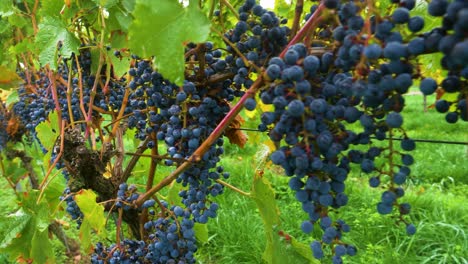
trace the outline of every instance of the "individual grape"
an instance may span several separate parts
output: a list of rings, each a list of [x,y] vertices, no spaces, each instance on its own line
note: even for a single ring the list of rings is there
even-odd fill
[[[318,241],[313,241],[310,246],[312,250],[313,254],[316,259],[320,259],[324,257],[324,255],[321,243]]]
[[[387,125],[391,128],[400,128],[403,123],[403,118],[400,114],[396,112],[391,112],[393,113],[388,114],[385,121]]]
[[[348,245],[346,249],[347,249],[347,253],[349,256],[353,256],[356,255],[357,251],[357,249],[353,246]]]
[[[433,16],[443,16],[445,13],[448,6],[448,1],[446,0],[433,0],[429,3],[428,8],[428,13]]]
[[[410,18],[409,11],[407,8],[403,7],[396,8],[392,15],[392,21],[397,24],[403,24],[408,22]]]
[[[441,85],[444,90],[449,93],[451,93],[458,92],[460,88],[461,82],[460,84],[460,80],[458,77],[451,75],[449,76],[448,76],[443,80]]]
[[[412,224],[408,224],[406,227],[406,231],[408,235],[414,235],[416,233],[416,229],[414,225]]]
[[[437,100],[435,106],[436,110],[440,113],[445,113],[449,110],[450,106],[449,102],[445,101],[447,100],[440,99],[442,100]]]
[[[378,213],[383,215],[388,214],[390,214],[392,211],[392,205],[384,204],[386,203],[379,202],[377,205],[377,211]]]
[[[404,57],[407,56],[407,50],[405,46],[399,42],[393,41],[387,44],[383,50],[383,55],[387,58],[391,59],[392,60],[396,60],[400,58],[400,57]]]
[[[407,48],[409,53],[413,55],[417,55],[421,54],[425,52],[425,48],[424,44],[425,40],[422,38],[418,37],[413,39],[408,43]]]
[[[304,111],[304,105],[301,100],[296,100],[298,99],[291,101],[288,105],[288,106],[287,110],[290,115],[294,117],[299,117],[303,115]]]
[[[298,191],[303,187],[304,187],[304,183],[299,179],[295,177],[291,178],[289,182],[289,187],[290,185],[291,190]]]
[[[382,49],[380,45],[376,44],[372,44],[370,45],[365,47],[364,50],[364,55],[369,59],[377,59],[381,56],[382,52]]]
[[[271,64],[270,67],[269,65],[266,72],[269,78],[273,80],[278,79],[281,75],[281,70],[280,66],[279,66],[275,64]]]
[[[291,65],[295,65],[297,60],[298,60],[299,56],[299,54],[292,48],[287,51],[284,57],[286,64]]]
[[[273,163],[277,165],[279,165],[285,162],[286,162],[286,157],[283,151],[279,150],[278,150],[274,152],[273,152],[270,157]]]
[[[402,162],[403,164],[408,166],[414,163],[414,159],[412,155],[407,154],[403,154],[405,155],[402,155]]]
[[[369,159],[363,159],[362,163],[361,164],[361,168],[363,172],[368,173],[372,172],[374,170],[375,166],[373,161]]]
[[[425,78],[421,81],[420,86],[420,88],[421,92],[425,95],[430,95],[434,93],[437,88],[437,83],[434,79],[430,78]]]
[[[316,56],[310,55],[306,57],[305,57],[303,61],[304,70],[308,73],[308,74],[313,76],[319,68],[320,64],[320,61]]]
[[[253,98],[247,98],[244,104],[244,105],[247,110],[251,111],[255,110],[256,106],[256,100]]]
[[[422,17],[418,16],[415,16],[411,18],[408,23],[408,29],[413,32],[417,32],[423,29],[424,27],[424,20]]]
[[[448,113],[447,113],[445,118],[447,122],[452,124],[457,122],[458,120],[458,113],[456,112],[450,112]]]
[[[407,138],[406,138],[401,141],[401,145],[402,149],[407,151],[411,151],[415,149],[416,145],[414,141],[414,140]]]
[[[393,182],[399,185],[404,184],[406,180],[407,176],[404,174],[400,172],[397,172],[393,177]]]
[[[340,256],[334,255],[332,258],[332,264],[342,264],[343,262],[342,258]]]
[[[313,230],[313,224],[309,221],[305,221],[301,224],[301,228],[304,233],[308,234],[312,232]]]
[[[151,199],[150,199],[146,201],[142,204],[142,208],[149,208],[154,206],[155,204],[155,200]]]

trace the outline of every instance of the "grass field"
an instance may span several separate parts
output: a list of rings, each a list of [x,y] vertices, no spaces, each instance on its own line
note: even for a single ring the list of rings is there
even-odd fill
[[[412,209],[411,219],[419,231],[413,236],[407,236],[403,226],[397,226],[391,217],[378,215],[374,206],[380,198],[381,190],[368,188],[368,176],[354,169],[348,181],[346,192],[350,199],[347,207],[340,209],[339,216],[351,225],[351,232],[345,235],[344,240],[355,245],[358,249],[358,256],[345,258],[346,263],[398,264],[427,263],[468,263],[468,146],[459,145],[420,143],[414,152],[415,164],[411,166],[412,175],[406,186],[407,191],[403,201],[411,203]],[[262,257],[266,244],[263,222],[259,215],[257,206],[252,199],[226,188],[224,194],[214,199],[220,204],[217,218],[208,222],[209,238],[207,243],[199,245],[198,262],[202,264],[215,264],[263,263]],[[407,106],[403,114],[408,134],[413,138],[422,139],[457,141],[468,142],[468,123],[447,124],[442,116],[431,109],[427,112],[423,112],[422,97],[418,95],[405,96]],[[312,236],[303,234],[300,230],[300,223],[307,218],[287,186],[288,178],[282,175],[281,169],[268,164],[264,168],[265,176],[272,184],[281,213],[281,225],[277,228],[307,244],[320,235],[319,231],[313,231]],[[243,149],[235,145],[226,144],[226,154],[221,163],[231,175],[228,182],[248,192],[252,183],[256,166],[254,159],[265,151],[261,144],[266,141],[267,135],[249,132],[251,142]],[[15,203],[12,193],[4,179],[0,179],[1,212],[10,212]],[[56,250],[60,262],[65,260],[60,255],[61,246],[57,241]],[[307,263],[299,260],[291,260],[288,264]],[[255,127],[247,121],[246,127]],[[0,254],[0,264],[5,261]],[[430,97],[427,102],[431,103],[434,99]],[[136,169],[145,170],[144,166]]]

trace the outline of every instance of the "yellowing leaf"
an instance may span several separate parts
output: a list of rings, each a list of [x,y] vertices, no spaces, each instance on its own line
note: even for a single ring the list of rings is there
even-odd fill
[[[246,110],[245,112],[246,116],[250,119],[254,119],[257,115],[258,111],[257,113],[257,109],[252,110],[254,111],[250,111]]]
[[[274,111],[274,108],[272,104],[265,104],[260,100],[257,101],[257,105],[262,111],[263,112],[270,112]]]
[[[47,121],[43,122],[36,127],[37,135],[38,138],[41,143],[44,147],[44,148],[50,152],[51,152],[57,138],[59,134],[58,116],[56,112],[55,111],[51,113],[50,113],[48,117],[50,119]]]
[[[80,228],[80,235],[84,249],[87,250],[90,248],[91,244],[91,237],[90,239],[91,230],[94,230],[98,236],[102,238],[106,237],[106,231],[105,227],[106,221],[106,217],[104,213],[104,206],[96,202],[97,195],[91,190],[81,190],[75,197],[76,202],[84,215],[83,222]]]

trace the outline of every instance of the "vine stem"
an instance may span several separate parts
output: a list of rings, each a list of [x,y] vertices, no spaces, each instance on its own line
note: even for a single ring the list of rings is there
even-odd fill
[[[288,44],[284,50],[282,52],[279,57],[284,57],[285,54],[289,48],[291,46],[295,44],[306,35],[306,34],[313,26],[319,18],[319,14],[325,7],[323,3],[320,3],[316,10],[309,19],[294,37]]]
[[[296,6],[295,9],[295,15],[291,31],[291,36],[295,36],[299,27],[300,20],[303,10],[303,8],[304,0],[297,0]]]
[[[86,130],[85,137],[91,132],[92,145],[93,149],[96,149],[96,143],[95,139],[94,130],[91,126],[92,124],[92,115],[95,96],[97,92],[97,87],[99,83],[100,79],[101,70],[105,62],[105,58],[103,49],[105,41],[104,40],[104,36],[105,36],[104,32],[106,28],[103,11],[101,8],[99,14],[102,29],[100,41],[98,46],[100,55],[99,56],[99,61],[97,69],[96,74],[95,80],[90,94],[90,99],[88,108],[88,112],[86,120],[87,122],[87,126]]]
[[[219,183],[224,186],[229,188],[234,191],[244,196],[251,197],[251,193],[247,192],[244,191],[226,182],[219,179],[215,181],[218,183]]]
[[[221,4],[227,6],[231,11],[236,18],[239,19],[239,15],[235,9],[229,2],[225,0],[221,0]]]
[[[52,164],[50,166],[47,172],[38,189],[43,189],[44,185],[47,181],[48,178],[58,162],[61,158],[63,154],[64,144],[64,138],[65,122],[62,121],[61,128],[61,134],[60,139],[61,137],[60,146],[60,151],[59,153]]]

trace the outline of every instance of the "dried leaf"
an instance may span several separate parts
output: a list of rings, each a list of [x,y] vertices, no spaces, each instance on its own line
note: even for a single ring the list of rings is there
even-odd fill
[[[243,148],[247,141],[247,137],[245,133],[244,132],[240,130],[241,126],[245,121],[242,117],[238,115],[231,123],[229,126],[226,130],[225,134],[226,136],[229,140],[231,144],[235,144],[242,148]]]

